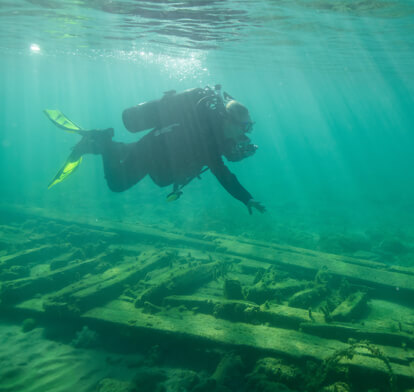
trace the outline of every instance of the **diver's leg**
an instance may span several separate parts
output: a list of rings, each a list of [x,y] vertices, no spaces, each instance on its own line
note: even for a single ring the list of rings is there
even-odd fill
[[[149,160],[148,161],[149,156],[148,151],[145,147],[145,143],[141,141],[129,144],[113,142],[108,143],[102,153],[105,176],[108,186],[113,192],[121,192],[128,189],[137,183],[148,174]]]
[[[89,131],[83,136],[81,140],[73,149],[72,153],[73,157],[78,158],[86,154],[102,155],[105,175],[108,186],[113,192],[121,192],[129,188],[139,182],[148,172],[150,152],[149,153],[150,139],[146,136],[138,142],[129,144],[111,141],[114,134],[113,128],[103,130],[97,130]]]
[[[107,145],[112,142],[111,140],[114,135],[114,128],[109,128],[104,130],[93,130],[85,132],[84,133],[81,140],[73,147],[72,151],[72,155],[76,158],[80,157],[87,154],[102,154]]]

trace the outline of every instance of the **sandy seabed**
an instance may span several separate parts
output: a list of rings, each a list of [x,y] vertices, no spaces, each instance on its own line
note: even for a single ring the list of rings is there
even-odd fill
[[[45,392],[49,391],[58,392],[74,391],[79,392],[102,390],[102,380],[113,377],[119,380],[130,380],[134,374],[134,365],[140,358],[134,355],[125,355],[109,354],[103,350],[89,349],[79,349],[67,344],[47,339],[44,335],[44,328],[36,328],[28,332],[23,332],[21,326],[6,324],[0,324],[0,392]]]

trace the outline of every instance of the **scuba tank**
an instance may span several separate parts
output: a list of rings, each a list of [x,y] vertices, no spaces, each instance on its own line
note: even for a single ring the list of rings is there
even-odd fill
[[[212,100],[216,101],[213,109],[216,108],[224,109],[224,104],[220,92],[220,85],[216,85],[214,89],[210,87],[202,88],[193,88],[177,94],[175,90],[167,91],[162,98],[143,103],[124,110],[122,116],[124,124],[127,130],[133,133],[155,128],[161,129],[176,124],[181,124],[187,122],[192,122],[196,116],[196,112],[200,104],[208,104],[210,107]]]

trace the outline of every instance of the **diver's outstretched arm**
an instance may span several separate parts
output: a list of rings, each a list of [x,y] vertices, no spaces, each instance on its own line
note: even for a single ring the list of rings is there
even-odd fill
[[[209,165],[211,171],[216,177],[220,183],[232,196],[240,201],[245,204],[248,209],[249,213],[252,214],[252,208],[256,209],[262,213],[266,210],[264,206],[259,202],[255,201],[252,196],[240,183],[237,178],[228,168],[223,162],[222,157],[215,162]]]

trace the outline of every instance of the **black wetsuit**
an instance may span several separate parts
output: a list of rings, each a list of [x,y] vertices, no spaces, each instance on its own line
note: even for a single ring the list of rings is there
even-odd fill
[[[203,167],[208,167],[222,185],[231,195],[245,204],[253,197],[239,182],[236,177],[223,162],[222,156],[230,153],[232,146],[232,142],[222,137],[222,116],[216,111],[202,108],[193,111],[180,124],[176,124],[160,129],[155,129],[151,131],[137,142],[128,144],[115,142],[110,142],[102,153],[105,175],[109,188],[116,192],[121,192],[136,184],[148,174],[156,184],[162,187],[173,184],[177,186],[185,184],[200,174]]]

